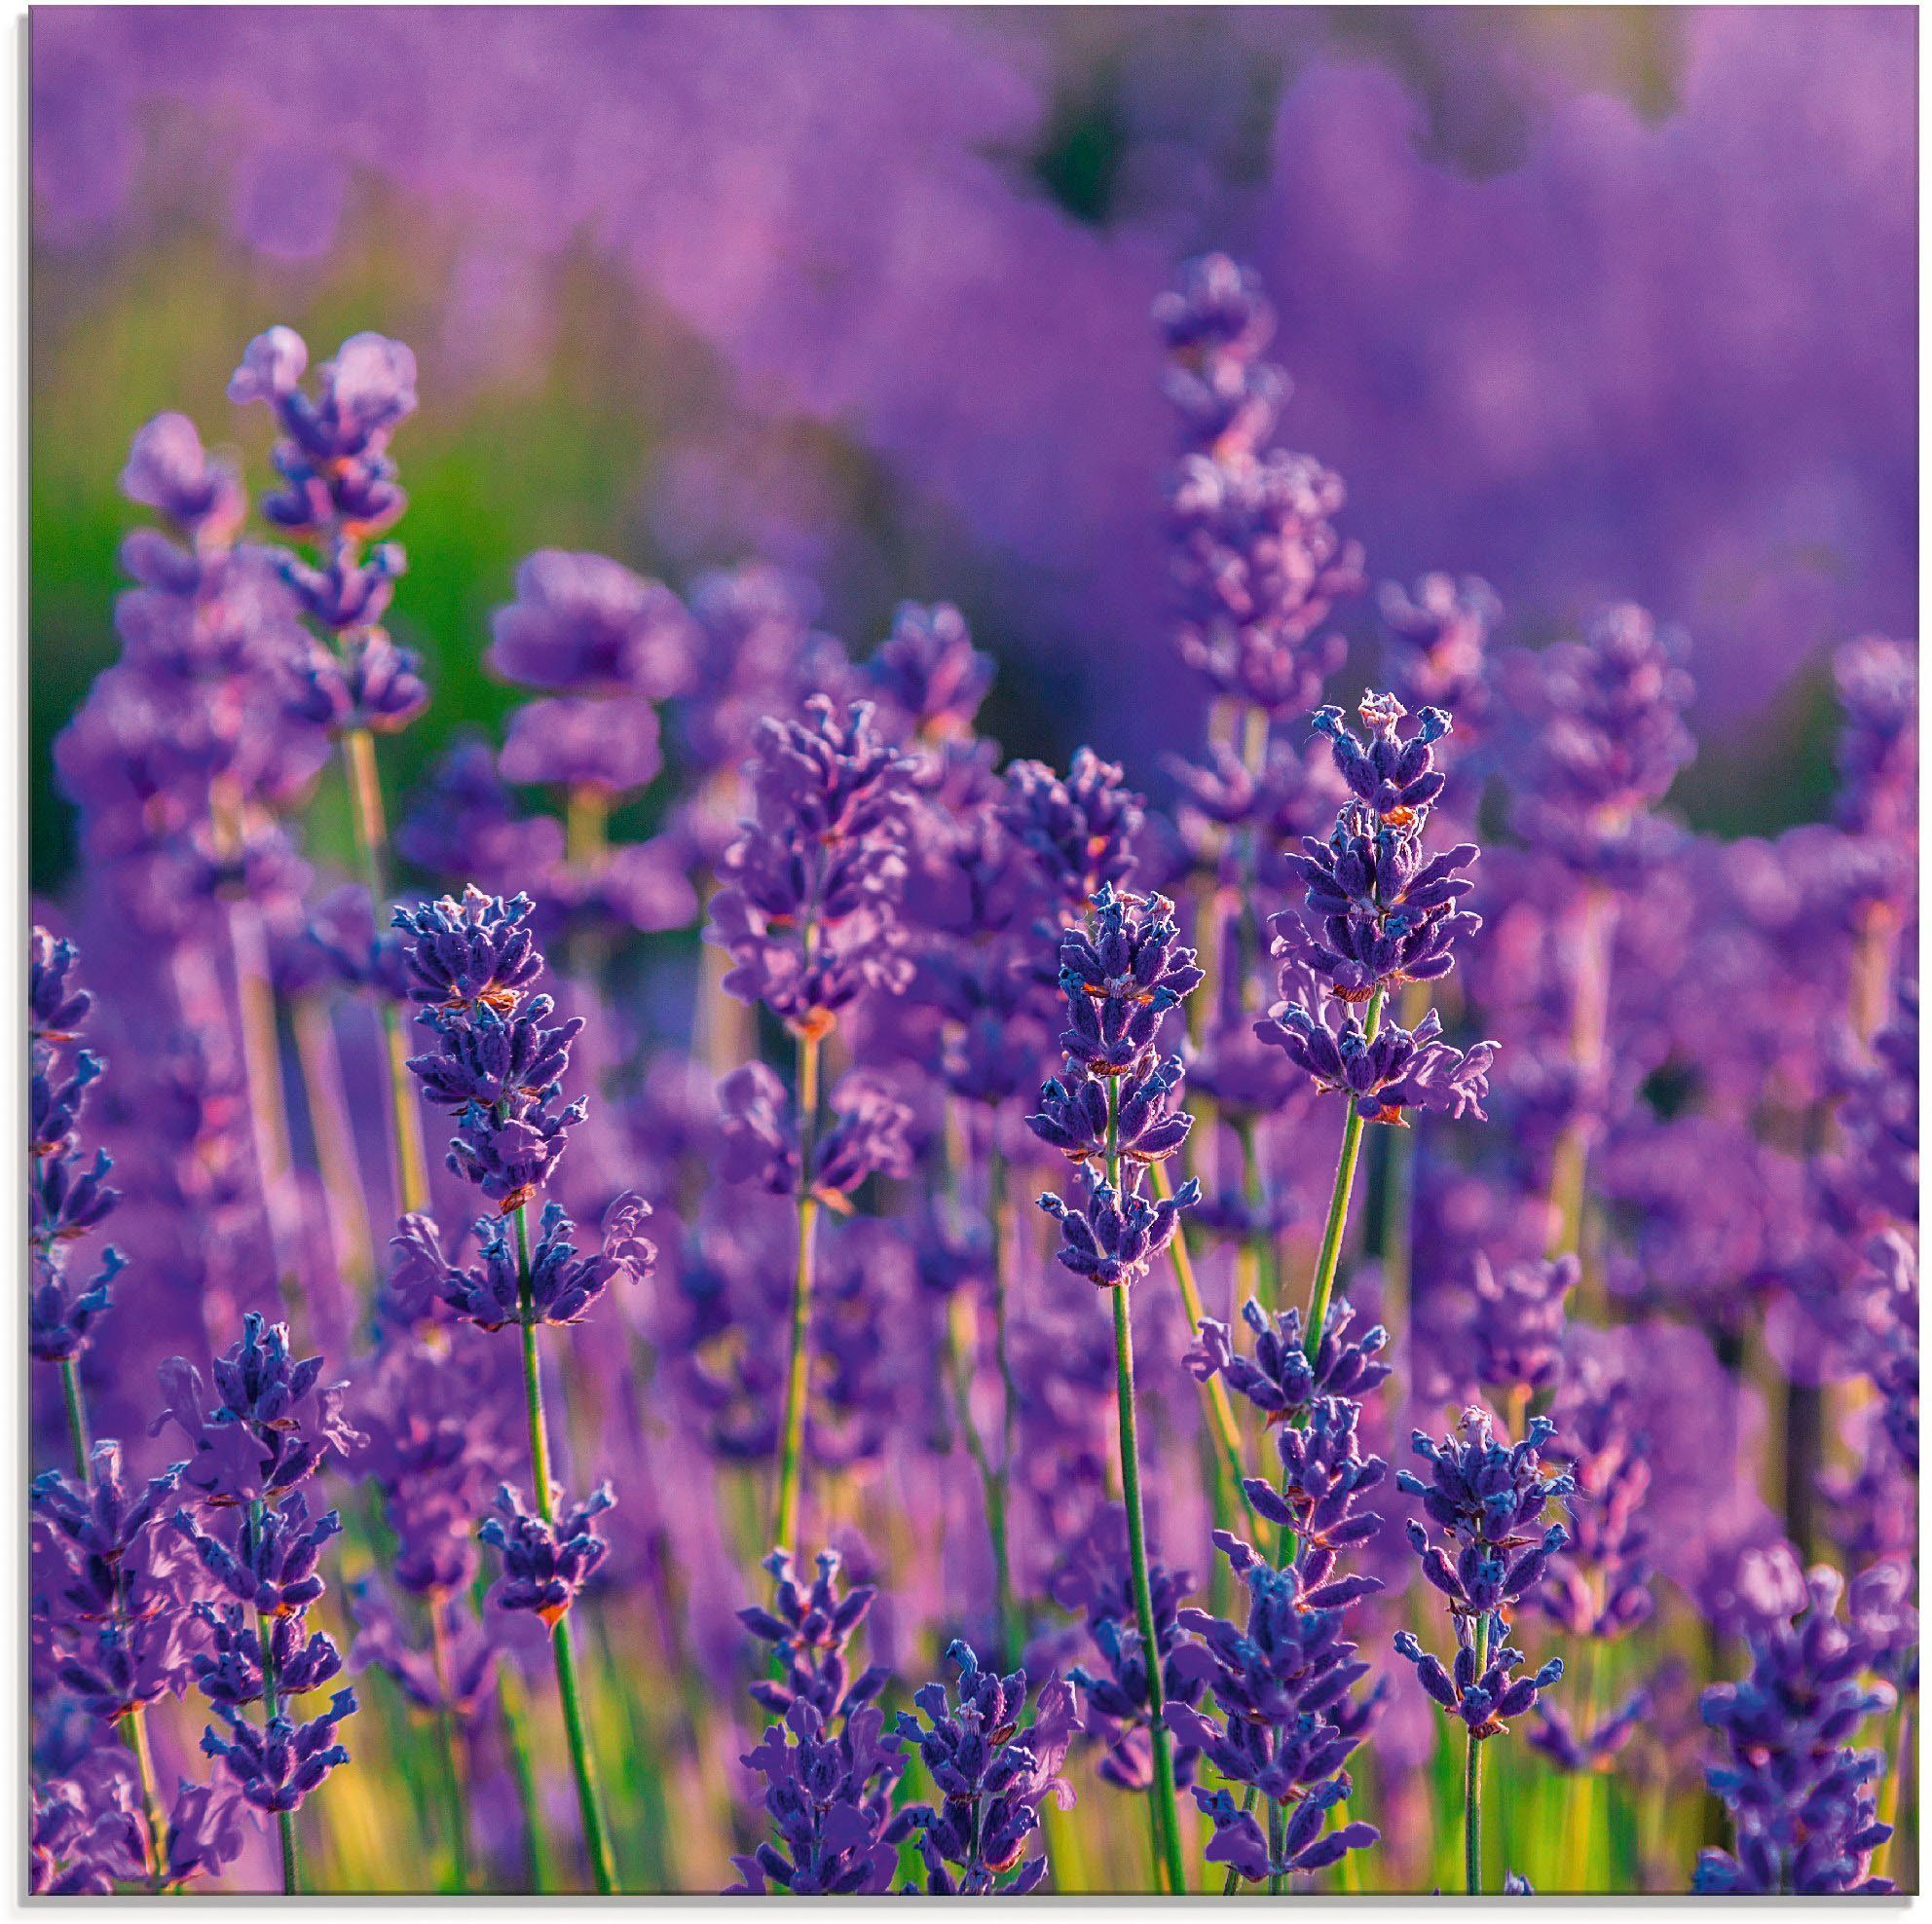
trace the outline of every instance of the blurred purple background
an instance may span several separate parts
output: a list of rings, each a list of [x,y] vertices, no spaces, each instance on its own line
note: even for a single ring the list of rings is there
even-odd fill
[[[682,585],[698,565],[764,552],[822,578],[829,623],[866,644],[900,595],[949,595],[1010,664],[995,730],[1021,751],[1092,735],[1152,776],[1151,750],[1193,733],[1192,694],[1169,688],[1159,479],[1173,447],[1147,308],[1184,255],[1214,245],[1252,259],[1282,311],[1278,352],[1297,380],[1283,438],[1341,468],[1375,577],[1473,570],[1497,584],[1514,640],[1545,638],[1608,596],[1636,598],[1691,632],[1708,757],[1776,759],[1802,735],[1806,664],[1858,631],[1913,632],[1915,565],[1915,19],[1910,9],[880,11],[132,9],[44,10],[33,17],[35,612],[46,735],[109,650],[113,481],[128,431],[167,401],[234,436],[219,379],[260,324],[376,326],[413,341],[425,410],[398,451],[417,491],[398,622],[436,657],[441,722],[483,701],[472,660],[520,550],[540,540],[606,546]]]

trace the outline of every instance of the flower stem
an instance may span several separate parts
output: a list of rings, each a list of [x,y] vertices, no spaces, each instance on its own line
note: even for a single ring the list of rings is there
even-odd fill
[[[1481,1741],[1471,1727],[1467,1736],[1465,1847],[1466,1885],[1468,1895],[1480,1895],[1482,1888],[1481,1794]],[[1487,1668],[1490,1617],[1486,1611],[1477,1615],[1474,1631],[1475,1673],[1479,1678]]]
[[[268,1614],[258,1610],[256,1619],[260,1651],[265,1727],[273,1724],[281,1715],[272,1639],[272,1625]],[[298,1843],[292,1811],[285,1809],[278,1812],[282,1892],[286,1897],[299,1894],[301,1886]],[[253,1506],[256,1532],[262,1530],[266,1504],[258,1498]]]
[[[1157,1883],[1164,1865],[1168,1889],[1177,1896],[1186,1893],[1170,1733],[1166,1725],[1161,1653],[1157,1642],[1147,1555],[1139,1470],[1129,1286],[1123,1281],[1111,1289],[1117,1375],[1119,1444],[1135,1610],[1146,1672],[1154,1775],[1150,1793],[1150,1824],[1154,1841]],[[1119,1191],[1118,1083],[1108,1081],[1107,1180]]]
[[[799,1165],[797,1257],[791,1314],[790,1348],[780,1466],[772,1539],[773,1547],[798,1554],[806,1398],[810,1370],[809,1338],[816,1223],[819,1205],[811,1187],[817,1135],[820,1040],[816,1035],[799,1035],[798,1042],[798,1103],[799,1119]]]
[[[1612,940],[1616,924],[1616,899],[1594,885],[1583,898],[1574,970],[1575,988],[1569,1048],[1571,1065],[1578,1071],[1586,1102],[1595,1099],[1603,1070],[1607,1038]],[[1586,1108],[1565,1124],[1553,1155],[1548,1202],[1550,1229],[1546,1255],[1552,1258],[1580,1248],[1589,1155],[1597,1124]]]
[[[432,1593],[429,1600],[431,1656],[438,1696],[438,1720],[447,1825],[452,1864],[452,1880],[456,1893],[468,1893],[470,1877],[464,1770],[458,1728],[451,1701],[445,1601],[440,1593]]]
[[[1224,1383],[1217,1375],[1202,1387],[1208,1410],[1210,1430],[1236,1493],[1245,1496],[1240,1440],[1234,1410]],[[1197,1331],[1205,1316],[1205,1310],[1184,1229],[1178,1222],[1168,1249],[1191,1330]],[[1172,1189],[1164,1165],[1155,1162],[1150,1167],[1151,1185],[1157,1201],[1171,1201]]]
[[[69,1356],[61,1358],[59,1365],[69,1435],[77,1476],[84,1485],[91,1481],[91,1439],[77,1357]]]
[[[399,1013],[393,1003],[376,991],[385,1043],[383,1058],[395,1132],[397,1193],[403,1211],[416,1213],[428,1207],[427,1164],[421,1118],[405,1063],[407,1054]],[[349,729],[341,739],[351,799],[353,832],[378,934],[388,903],[388,828],[373,736],[367,729]]]
[[[1312,1360],[1319,1350],[1346,1232],[1364,1122],[1359,1111],[1351,1100],[1306,1318],[1305,1351]],[[1368,1002],[1363,1033],[1372,1043],[1380,1029],[1386,991],[1378,986]]]
[[[148,1837],[148,1858],[151,1888],[159,1894],[167,1883],[167,1831],[161,1807],[144,1706],[138,1703],[130,1707],[120,1720],[123,1735],[135,1760]]]
[[[1284,1884],[1283,1875],[1272,1867],[1281,1861],[1284,1844],[1283,1811],[1281,1803],[1271,1796],[1268,1803],[1267,1824],[1271,1868],[1266,1881],[1270,1896],[1282,1894]]]
[[[581,1709],[567,1612],[551,1625],[551,1646],[587,1850],[598,1893],[608,1896],[615,1890],[614,1870]],[[520,1326],[523,1340],[524,1377],[533,1471],[539,1513],[547,1525],[555,1522],[554,1487],[542,1396],[526,1205],[514,1211],[518,1251]]]

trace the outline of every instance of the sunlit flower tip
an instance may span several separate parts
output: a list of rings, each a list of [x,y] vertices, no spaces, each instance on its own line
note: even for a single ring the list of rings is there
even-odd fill
[[[608,1481],[575,1508],[558,1513],[553,1523],[523,1507],[520,1493],[502,1485],[491,1513],[478,1528],[478,1537],[502,1553],[502,1572],[491,1595],[502,1609],[533,1612],[548,1626],[554,1626],[572,1607],[608,1553],[608,1545],[597,1533],[596,1519],[617,1500]]]

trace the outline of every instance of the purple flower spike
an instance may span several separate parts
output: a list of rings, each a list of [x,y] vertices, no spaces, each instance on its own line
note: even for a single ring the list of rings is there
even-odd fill
[[[954,1639],[946,1657],[960,1670],[955,1704],[943,1684],[929,1684],[914,1692],[913,1702],[925,1720],[901,1712],[896,1723],[901,1742],[916,1748],[941,1795],[941,1806],[916,1805],[908,1813],[917,1822],[916,1844],[925,1868],[927,1895],[1023,1895],[1037,1887],[1048,1867],[1044,1855],[1022,1861],[1047,1796],[1064,1811],[1075,1803],[1074,1791],[1059,1772],[1079,1721],[1074,1690],[1057,1678],[1041,1685],[1032,1723],[1022,1726],[1028,1684],[1023,1670],[1005,1677],[984,1670],[970,1645]]]
[[[1313,1359],[1306,1352],[1302,1314],[1298,1307],[1271,1317],[1252,1299],[1243,1306],[1243,1319],[1255,1336],[1252,1359],[1236,1350],[1228,1325],[1207,1318],[1200,1326],[1201,1343],[1184,1357],[1191,1374],[1204,1383],[1218,1375],[1275,1424],[1306,1411],[1318,1397],[1347,1397],[1358,1401],[1390,1376],[1391,1365],[1378,1360],[1390,1338],[1380,1323],[1352,1338],[1355,1308],[1344,1298],[1333,1299]]]
[[[1154,1201],[1142,1193],[1137,1169],[1124,1176],[1124,1191],[1118,1192],[1102,1178],[1087,1176],[1087,1202],[1078,1207],[1050,1193],[1039,1197],[1039,1206],[1061,1224],[1062,1241],[1056,1255],[1063,1266],[1102,1288],[1125,1287],[1145,1274],[1154,1257],[1164,1250],[1178,1227],[1181,1213],[1200,1200],[1200,1183],[1190,1177],[1170,1199]]]
[[[1143,798],[1125,788],[1122,767],[1102,760],[1084,746],[1075,753],[1064,782],[1045,763],[1019,760],[1005,770],[1006,793],[996,810],[1001,825],[1028,854],[1051,894],[1066,908],[1081,913],[1104,885],[1123,885],[1134,868],[1134,840],[1144,822]]]
[[[1552,1388],[1564,1374],[1563,1348],[1567,1299],[1580,1277],[1580,1264],[1575,1255],[1510,1265],[1499,1275],[1479,1251],[1474,1260],[1472,1286],[1475,1301],[1471,1329],[1475,1341],[1477,1381],[1490,1390],[1538,1392]]]
[[[178,1510],[171,1521],[217,1583],[246,1606],[269,1617],[303,1611],[323,1594],[325,1585],[316,1571],[322,1546],[342,1529],[340,1515],[332,1509],[312,1522],[306,1495],[296,1490],[278,1506],[243,1516],[234,1547],[202,1530],[191,1513]]]
[[[1871,1854],[1891,1834],[1891,1827],[1877,1821],[1871,1785],[1887,1764],[1881,1754],[1851,1748],[1869,1716],[1890,1708],[1896,1697],[1889,1684],[1866,1684],[1874,1651],[1837,1615],[1843,1582],[1836,1572],[1819,1565],[1806,1576],[1804,1608],[1792,1621],[1772,1620],[1750,1637],[1751,1672],[1741,1683],[1707,1689],[1701,1701],[1703,1719],[1721,1737],[1723,1760],[1706,1771],[1710,1788],[1730,1810],[1735,1830],[1734,1853],[1705,1851],[1698,1864],[1693,1887],[1699,1892],[1729,1895],[1883,1893],[1891,1882],[1870,1876]]]
[[[349,1760],[349,1751],[334,1739],[338,1724],[358,1709],[353,1689],[335,1692],[328,1709],[321,1717],[300,1723],[284,1711],[259,1727],[239,1708],[218,1702],[212,1707],[230,1727],[225,1739],[211,1727],[205,1730],[201,1745],[204,1755],[221,1759],[248,1804],[268,1813],[294,1812],[333,1769]]]
[[[650,786],[661,767],[660,726],[654,706],[640,696],[615,696],[607,698],[555,697],[527,703],[511,717],[498,765],[507,782],[592,791],[613,805]]]
[[[460,902],[449,896],[412,909],[396,908],[392,924],[410,939],[404,954],[414,1001],[450,1010],[467,1010],[482,1002],[502,1013],[511,1013],[544,968],[529,924],[535,904],[522,894],[506,902],[470,885]]]
[[[128,498],[164,515],[188,535],[197,547],[222,547],[232,540],[245,516],[246,499],[234,463],[208,454],[193,422],[179,413],[166,412],[154,418],[135,433],[119,485]]]
[[[761,1680],[751,1685],[753,1698],[781,1720],[798,1701],[809,1702],[825,1720],[834,1720],[876,1698],[890,1678],[885,1666],[872,1666],[852,1676],[847,1650],[877,1596],[875,1585],[859,1585],[840,1595],[837,1578],[841,1558],[830,1549],[818,1554],[814,1580],[806,1587],[798,1582],[791,1554],[775,1549],[762,1563],[776,1586],[771,1608],[748,1607],[737,1611],[739,1621],[759,1640],[771,1645],[784,1673],[782,1681]]]
[[[534,1612],[546,1626],[555,1626],[575,1603],[609,1550],[597,1533],[596,1518],[617,1500],[607,1481],[574,1509],[559,1512],[554,1523],[523,1508],[519,1493],[502,1485],[491,1514],[480,1525],[478,1536],[501,1553],[503,1568],[491,1595],[498,1608]]]
[[[995,669],[991,658],[975,650],[964,617],[951,605],[904,603],[896,610],[891,633],[865,666],[865,678],[883,707],[902,719],[909,732],[926,743],[953,740],[970,736],[973,719],[991,684]]]
[[[1378,595],[1379,611],[1396,646],[1385,651],[1392,690],[1412,709],[1433,706],[1456,714],[1464,729],[1480,721],[1488,696],[1486,659],[1488,639],[1502,617],[1501,603],[1494,590],[1479,577],[1432,573],[1422,577],[1411,592],[1393,582],[1383,584]]]
[[[1446,779],[1435,767],[1431,745],[1451,731],[1451,717],[1440,709],[1423,709],[1406,740],[1399,731],[1408,711],[1392,694],[1371,692],[1364,695],[1357,709],[1368,738],[1361,741],[1347,726],[1341,709],[1327,705],[1314,713],[1313,726],[1330,742],[1338,769],[1352,792],[1383,825],[1402,829],[1440,795]]]
[[[1346,1092],[1365,1121],[1403,1126],[1407,1108],[1484,1120],[1490,1069],[1499,1046],[1486,1040],[1460,1051],[1443,1040],[1439,1015],[1431,1008],[1412,1031],[1386,1020],[1371,1041],[1352,1009],[1345,1013],[1338,1030],[1300,1002],[1283,1002],[1254,1023],[1254,1034],[1281,1049],[1323,1090]]]
[[[804,721],[762,722],[750,770],[755,811],[726,854],[705,939],[726,949],[734,963],[723,986],[740,1000],[766,1004],[796,1034],[823,1037],[844,1010],[868,990],[899,995],[911,980],[900,906],[906,878],[912,762],[878,736],[870,703],[853,703],[841,716],[825,697],[812,698]]]
[[[441,1288],[442,1299],[460,1316],[491,1331],[527,1320],[536,1325],[576,1323],[614,1279],[642,1282],[655,1267],[656,1249],[640,1231],[651,1208],[640,1198],[626,1191],[612,1203],[604,1218],[601,1246],[590,1255],[579,1255],[573,1240],[576,1227],[556,1202],[545,1205],[530,1266],[530,1303],[527,1316],[521,1301],[518,1258],[512,1236],[502,1218],[480,1220],[476,1226],[480,1245],[478,1262],[466,1268],[446,1270]]]

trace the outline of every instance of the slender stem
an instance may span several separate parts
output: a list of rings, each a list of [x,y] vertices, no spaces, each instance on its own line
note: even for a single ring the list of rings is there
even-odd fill
[[[1381,1248],[1382,1281],[1380,1319],[1391,1333],[1393,1350],[1407,1368],[1413,1256],[1413,1223],[1418,1127],[1388,1131]],[[1411,1031],[1426,1018],[1430,1002],[1430,983],[1411,981],[1402,990],[1398,1020]]]
[[[566,800],[566,859],[572,866],[580,867],[596,861],[606,852],[610,802],[604,791],[594,785],[579,784],[569,789]]]
[[[612,1850],[605,1824],[595,1773],[588,1747],[580,1702],[575,1656],[566,1613],[551,1628],[551,1644],[559,1690],[570,1745],[571,1758],[586,1840],[598,1894],[611,1896],[616,1888]]]
[[[461,1740],[451,1700],[450,1676],[444,1596],[433,1592],[429,1598],[431,1656],[438,1696],[438,1720],[447,1827],[452,1857],[452,1879],[456,1892],[468,1893],[470,1882],[467,1807]]]
[[[1482,1888],[1481,1798],[1481,1741],[1471,1726],[1467,1737],[1465,1848],[1466,1884],[1468,1895],[1480,1895]],[[1477,1615],[1474,1630],[1475,1645],[1474,1655],[1476,1675],[1480,1677],[1487,1667],[1490,1621],[1488,1612]]]
[[[532,1758],[527,1703],[515,1668],[506,1662],[498,1669],[499,1705],[503,1722],[504,1737],[524,1827],[527,1876],[532,1894],[544,1890],[552,1881],[544,1832],[540,1797]]]
[[[1284,1881],[1282,1873],[1272,1867],[1282,1859],[1284,1841],[1284,1831],[1282,1805],[1271,1796],[1268,1803],[1267,1823],[1269,1853],[1271,1866],[1267,1880],[1269,1895],[1280,1895],[1283,1889]]]
[[[265,1725],[272,1725],[281,1714],[272,1638],[272,1623],[267,1613],[258,1610],[256,1621],[260,1651]],[[293,1811],[283,1810],[279,1813],[279,1824],[282,1893],[286,1896],[299,1894],[301,1884],[298,1847]],[[258,1498],[253,1506],[256,1530],[260,1531],[266,1505]]]
[[[1157,1642],[1146,1546],[1138,1454],[1129,1286],[1123,1281],[1111,1289],[1117,1374],[1119,1447],[1136,1615],[1146,1672],[1154,1775],[1150,1793],[1150,1823],[1155,1843],[1157,1883],[1164,1856],[1167,1886],[1175,1896],[1186,1891],[1170,1733],[1165,1722],[1165,1699],[1161,1653]],[[1118,1082],[1108,1080],[1107,1181],[1119,1191]]]
[[[797,1256],[791,1313],[790,1348],[780,1466],[772,1546],[798,1554],[806,1404],[810,1366],[809,1340],[816,1223],[820,1203],[812,1190],[817,1130],[820,1037],[807,1033],[798,1038],[798,1101],[799,1121],[799,1163]]]
[[[1602,1072],[1607,1040],[1612,938],[1616,921],[1616,900],[1601,887],[1592,886],[1583,898],[1574,969],[1575,992],[1569,1047],[1570,1061],[1579,1075],[1585,1099],[1593,1098]],[[1587,1109],[1572,1117],[1560,1134],[1552,1162],[1549,1197],[1549,1257],[1580,1249],[1588,1160],[1596,1124]]]
[[[383,1031],[385,1073],[390,1094],[396,1166],[396,1194],[403,1212],[419,1213],[427,1209],[429,1197],[427,1150],[416,1094],[407,1067],[407,1046],[400,1012],[386,996],[379,999],[379,1018]]]
[[[292,1002],[291,1021],[317,1166],[344,1275],[360,1300],[366,1298],[375,1275],[371,1226],[356,1168],[353,1134],[341,1079],[339,1058],[328,1009],[320,996],[305,995]]]
[[[159,1797],[144,1705],[136,1703],[120,1720],[124,1738],[135,1759],[149,1842],[148,1849],[151,1886],[159,1893],[167,1882],[167,1832]]]
[[[77,1477],[84,1485],[90,1483],[92,1443],[77,1357],[69,1356],[61,1359],[59,1366],[69,1435]]]
[[[1208,1410],[1210,1430],[1236,1492],[1245,1498],[1240,1437],[1235,1415],[1224,1382],[1216,1375],[1202,1387]],[[1178,1223],[1169,1246],[1170,1262],[1179,1287],[1190,1328],[1197,1331],[1206,1314],[1184,1230]],[[1157,1163],[1150,1166],[1151,1187],[1158,1201],[1171,1200],[1172,1189],[1164,1165]]]
[[[1913,1738],[1914,1720],[1914,1696],[1903,1692],[1888,1721],[1888,1737],[1882,1750],[1890,1765],[1878,1797],[1877,1818],[1893,1831],[1874,1851],[1871,1868],[1874,1876],[1883,1874],[1895,1843],[1900,1815],[1907,1807],[1902,1793],[1903,1779],[1916,1754]]]
[[[1305,1350],[1312,1359],[1319,1350],[1346,1231],[1364,1122],[1357,1107],[1350,1100],[1339,1158],[1306,1316]],[[1380,1029],[1386,991],[1378,986],[1368,1002],[1364,1025],[1365,1038],[1373,1042]]]
[[[352,729],[341,737],[354,836],[377,928],[381,930],[389,901],[387,874],[389,850],[387,821],[373,735],[366,729]],[[395,1133],[397,1195],[406,1213],[426,1210],[428,1200],[427,1163],[421,1117],[405,1063],[407,1053],[400,1017],[396,1007],[379,993],[377,998],[385,1039],[383,1059]]]
[[[582,1716],[567,1612],[551,1624],[551,1646],[587,1849],[598,1892],[607,1896],[615,1890],[614,1871]],[[522,1334],[525,1388],[533,1473],[536,1482],[539,1513],[546,1525],[555,1523],[554,1486],[542,1396],[526,1207],[520,1205],[514,1213],[518,1250],[520,1325]]]
[[[967,1343],[958,1325],[972,1306],[964,1292],[954,1298],[947,1331],[946,1363],[954,1402],[958,1430],[981,1480],[994,1574],[996,1616],[1003,1671],[1017,1663],[1018,1639],[1010,1570],[1006,1496],[1000,1469],[993,1464],[971,1409],[971,1369]]]

